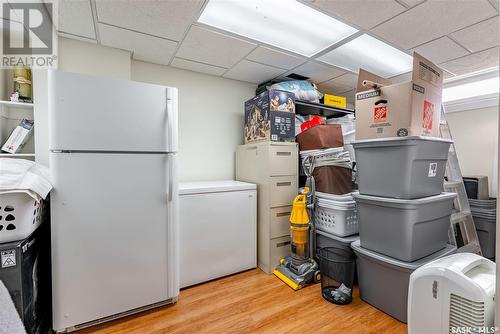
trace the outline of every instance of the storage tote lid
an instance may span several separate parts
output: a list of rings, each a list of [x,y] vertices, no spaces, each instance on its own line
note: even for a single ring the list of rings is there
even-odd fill
[[[400,207],[413,205],[415,206],[422,205],[430,203],[443,201],[452,200],[457,196],[456,193],[448,192],[444,192],[438,195],[414,199],[402,199],[383,197],[368,195],[363,195],[358,192],[353,192],[352,195],[356,201],[360,201],[365,203],[381,205],[386,206],[393,206]]]
[[[350,236],[344,237],[339,237],[321,230],[316,229],[315,232],[318,234],[330,239],[335,240],[341,243],[348,245],[352,244],[354,242],[359,240],[359,236],[358,234]]]
[[[412,262],[407,262],[401,261],[391,257],[383,255],[361,247],[359,239],[351,244],[351,245],[357,256],[361,255],[374,261],[380,262],[387,265],[392,267],[396,267],[410,271],[414,271],[419,267],[429,262],[434,260],[445,256],[450,255],[456,252],[456,247],[452,245],[447,244],[445,248],[432,254],[428,256]]]
[[[210,193],[224,192],[237,191],[252,190],[256,190],[257,188],[256,184],[249,183],[231,180],[221,180],[219,181],[211,181],[189,182],[183,182],[179,184],[179,195],[197,194]]]
[[[448,143],[453,143],[453,140],[442,138],[437,137],[415,136],[410,136],[406,137],[391,137],[370,139],[358,140],[351,143],[355,148],[360,147],[377,147],[389,145],[390,146],[398,146],[413,145],[415,141],[426,141]]]

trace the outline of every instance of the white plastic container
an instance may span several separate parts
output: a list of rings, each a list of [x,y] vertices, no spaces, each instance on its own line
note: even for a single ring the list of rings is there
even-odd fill
[[[355,202],[350,194],[341,196],[328,194],[326,194],[316,192],[316,205],[314,213],[314,221],[316,229],[341,237],[357,234],[359,230],[357,216],[357,212]]]
[[[15,241],[25,239],[34,231],[38,228],[42,221],[43,213],[43,200],[39,203],[25,192],[9,192],[11,193],[0,194],[0,243]]]

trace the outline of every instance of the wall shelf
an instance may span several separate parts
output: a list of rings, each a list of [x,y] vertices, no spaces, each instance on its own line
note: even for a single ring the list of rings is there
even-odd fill
[[[305,116],[310,115],[314,115],[323,116],[327,118],[333,118],[340,117],[344,116],[348,114],[354,114],[355,112],[354,110],[335,107],[329,106],[323,104],[296,100],[295,102],[296,110],[296,114]]]
[[[35,153],[13,153],[15,154],[7,153],[0,153],[0,158],[7,158],[12,157],[16,158],[21,157],[35,157]]]
[[[29,110],[33,109],[34,105],[33,103],[14,102],[8,101],[0,100],[0,105],[3,106],[10,108],[14,108],[19,109]]]

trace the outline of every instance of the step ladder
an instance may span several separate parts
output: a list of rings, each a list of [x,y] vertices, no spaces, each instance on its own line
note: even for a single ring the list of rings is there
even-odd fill
[[[457,252],[467,252],[482,255],[480,246],[474,222],[464,184],[456,152],[454,143],[452,143],[449,150],[446,171],[446,175],[447,179],[444,183],[444,191],[453,192],[457,194],[454,204],[454,213],[451,214],[449,236],[450,243],[457,247]],[[441,106],[440,137],[452,140],[450,129],[446,118],[444,106]]]

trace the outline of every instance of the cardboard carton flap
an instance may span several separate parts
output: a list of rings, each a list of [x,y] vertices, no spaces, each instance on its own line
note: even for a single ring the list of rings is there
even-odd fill
[[[441,91],[443,84],[443,71],[436,65],[416,52],[414,52],[413,57],[413,62],[412,81],[416,84],[422,86],[430,84],[434,87],[439,91]]]
[[[389,80],[363,69],[360,69],[359,72],[358,76],[357,89],[357,93],[373,89],[371,86],[363,86],[363,82],[366,80],[369,81],[374,82],[383,86],[387,86],[392,84],[393,83]]]

